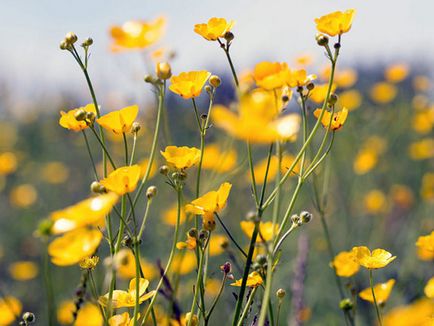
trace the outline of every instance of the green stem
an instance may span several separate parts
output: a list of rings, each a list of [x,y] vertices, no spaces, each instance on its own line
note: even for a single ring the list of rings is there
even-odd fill
[[[47,302],[48,320],[49,326],[51,326],[55,324],[54,322],[55,304],[53,286],[51,274],[50,263],[49,261],[48,250],[45,250],[44,259],[44,278],[47,298]],[[44,241],[45,245],[48,242]]]
[[[229,44],[225,45],[218,39],[219,43],[221,47],[224,51],[226,55],[228,62],[230,66],[233,78],[237,88],[239,87],[239,83],[237,75],[229,52],[230,45]]]
[[[218,293],[213,302],[210,309],[206,315],[205,320],[205,325],[208,325],[210,317],[211,317],[212,313],[216,306],[223,292],[227,278],[227,274],[225,272],[223,278],[223,279]]]
[[[249,166],[251,178],[253,195],[255,200],[256,206],[258,209],[259,205],[259,201],[257,193],[257,189],[255,175],[253,161],[252,155],[251,146],[250,142],[247,142],[247,149]]]
[[[84,129],[82,132],[85,142],[88,153],[91,161],[94,174],[95,180],[98,181],[99,179],[98,174],[96,169],[96,165],[90,148],[87,136]]]
[[[237,242],[230,232],[228,228],[225,225],[218,214],[215,211],[214,215],[218,218],[217,219],[223,227],[223,228],[229,237],[235,245],[240,252],[244,257],[247,257],[247,255],[240,245]]]
[[[243,324],[243,322],[246,317],[248,311],[253,300],[253,298],[256,293],[257,287],[251,291],[250,295],[246,304],[238,321],[237,326],[242,326]]]
[[[376,311],[377,318],[380,326],[382,326],[382,320],[381,315],[377,302],[374,289],[373,274],[372,269],[369,269],[369,271],[370,285],[373,298]]]
[[[134,131],[133,140],[133,144],[131,154],[129,165],[131,166],[133,164],[134,160],[135,153],[136,149],[137,135],[136,131],[135,133]]]
[[[113,169],[116,169],[116,166],[107,149],[103,141],[97,133],[94,128],[95,127],[90,127],[94,134],[96,139],[97,139],[106,155],[109,160],[110,164],[112,165]],[[105,174],[106,176],[106,171]]]
[[[140,271],[140,248],[139,244],[140,238],[136,238],[134,241],[134,245],[135,267],[135,275],[136,281],[135,288],[136,294],[135,298],[134,313],[133,318],[134,322],[134,326],[138,325],[139,312],[140,304],[139,302],[140,298],[140,289],[139,291],[140,285],[140,276],[141,278]]]
[[[123,134],[123,139],[125,155],[125,165],[127,166],[129,165],[128,152],[128,145],[126,137],[126,135],[123,131],[122,136]]]

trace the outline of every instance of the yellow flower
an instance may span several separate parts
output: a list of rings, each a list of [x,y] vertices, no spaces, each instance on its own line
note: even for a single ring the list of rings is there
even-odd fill
[[[434,260],[434,230],[431,234],[424,236],[419,236],[417,240],[416,245],[418,249],[418,255],[421,260],[427,261]]]
[[[381,82],[377,83],[372,87],[370,91],[370,95],[373,101],[380,104],[385,104],[390,102],[394,100],[398,92],[396,86],[390,83],[384,82]]]
[[[355,9],[351,9],[344,12],[337,11],[315,19],[316,27],[319,32],[327,34],[333,36],[340,35],[347,32],[351,29],[352,23],[355,13]]]
[[[277,233],[280,225],[276,224],[273,229],[273,223],[271,222],[260,222],[259,229],[259,236],[258,234],[259,239],[263,239],[265,241],[269,241],[273,239],[273,231],[276,235]],[[241,221],[240,224],[242,230],[250,239],[252,235],[255,227],[255,223],[251,221]]]
[[[141,171],[141,167],[138,165],[133,165],[131,166],[126,166],[117,168],[117,169],[109,174],[106,178],[101,180],[100,182],[107,190],[112,191],[119,195],[123,195],[127,193],[132,192],[135,190],[140,177]]]
[[[20,301],[16,298],[11,296],[7,296],[5,297],[1,297],[0,300],[0,325],[4,326],[11,325],[16,319],[20,314],[22,310],[22,305]]]
[[[75,115],[77,111],[82,110],[96,114],[96,110],[94,104],[87,104],[86,106],[70,110],[68,112],[60,111],[61,117],[59,120],[59,124],[64,128],[75,131],[80,131],[87,128],[88,127],[88,123],[89,121],[84,120],[78,121],[76,120]]]
[[[97,256],[90,256],[81,260],[79,263],[80,268],[90,270],[94,270],[96,267],[99,261],[99,257]]]
[[[103,326],[104,324],[104,320],[100,310],[97,305],[91,303],[87,303],[82,306],[78,312],[74,326]]]
[[[383,213],[386,211],[387,207],[387,200],[385,194],[380,190],[376,189],[367,193],[364,198],[364,205],[367,212],[371,214],[378,214]]]
[[[46,182],[52,184],[60,184],[64,182],[68,179],[69,175],[69,170],[67,166],[61,162],[59,162],[53,161],[46,164],[45,165],[42,169],[41,174],[42,179]]]
[[[59,324],[64,325],[69,325],[73,323],[74,321],[73,313],[75,310],[75,305],[73,301],[71,300],[67,300],[69,301],[64,301],[59,304],[57,310],[57,320]]]
[[[263,280],[259,273],[258,273],[255,271],[248,275],[246,286],[253,288],[255,288],[259,286],[263,283]],[[230,285],[235,286],[240,287],[242,284],[242,279],[240,279]]]
[[[120,110],[114,111],[102,116],[96,120],[102,127],[117,134],[128,133],[131,129],[132,125],[137,117],[139,109],[137,105],[133,105],[124,108]]]
[[[194,270],[196,269],[197,265],[196,256],[195,252],[191,251],[184,251],[180,254],[176,254],[173,259],[171,267],[171,271],[175,273],[179,273],[181,275],[185,275],[190,273]]]
[[[11,190],[10,197],[10,201],[12,205],[23,208],[27,208],[34,204],[38,198],[38,193],[34,186],[30,184],[23,184],[15,187]]]
[[[234,137],[239,139],[246,140],[252,143],[267,144],[276,140],[289,141],[295,141],[300,127],[301,119],[299,115],[294,113],[285,115],[278,117],[281,112],[282,107],[276,107],[276,102],[272,92],[268,92],[260,89],[255,89],[241,97],[238,115],[230,110],[220,105],[214,107],[212,111],[212,119],[215,124],[226,131]]]
[[[50,243],[48,247],[48,252],[51,257],[52,263],[59,266],[65,266],[77,264],[83,259],[93,254],[99,246],[103,236],[100,230],[94,229],[81,228],[67,233],[62,236],[57,238]]]
[[[116,270],[118,276],[123,279],[131,279],[135,277],[136,269],[135,257],[134,256],[130,249],[123,248],[115,255],[114,260],[114,266]],[[153,264],[149,262],[142,257],[140,257],[140,264],[143,274],[145,278],[151,280],[155,278],[158,274],[157,267]]]
[[[391,196],[395,204],[403,208],[409,208],[413,205],[414,201],[414,196],[412,190],[408,186],[396,184],[391,187]]]
[[[118,290],[114,290],[112,300],[112,307],[116,309],[124,307],[134,307],[136,298],[136,278],[134,278],[130,281],[128,291]],[[151,291],[146,293],[149,283],[149,281],[143,278],[140,278],[139,283],[139,304],[153,297],[156,291]],[[99,303],[103,306],[107,306],[109,297],[109,292],[99,298]]]
[[[33,279],[37,276],[39,271],[38,266],[36,263],[29,261],[17,261],[19,262],[12,263],[9,267],[9,272],[12,278],[18,281],[25,281]]]
[[[361,149],[357,154],[353,164],[353,169],[356,174],[362,175],[367,173],[373,169],[378,163],[379,155],[383,153],[386,149],[387,145],[385,140],[377,136],[371,136],[366,140]]]
[[[375,285],[374,287],[374,291],[376,300],[379,305],[384,304],[388,299],[395,283],[395,279],[391,279],[384,283],[380,283]],[[374,299],[372,294],[372,290],[370,287],[363,290],[359,293],[360,298],[364,300],[369,302],[374,303]]]
[[[188,248],[186,249],[192,250],[196,248],[197,240],[197,238],[192,236],[190,236],[190,232],[187,232],[187,240],[184,242],[178,242],[176,245],[177,249],[183,249]]]
[[[357,81],[358,75],[357,76],[357,71],[351,68],[347,68],[345,69],[339,69],[335,70],[333,82],[335,83],[337,87],[342,88],[348,88],[354,86],[354,85]],[[331,71],[331,67],[328,65],[321,70],[321,78],[325,80],[328,80],[330,76]]]
[[[112,46],[112,50],[117,52],[123,50],[142,49],[150,46],[157,42],[162,36],[165,30],[166,20],[163,16],[158,18],[150,22],[136,20],[134,21],[129,21],[120,26],[111,26],[110,33],[113,40]]]
[[[124,313],[112,316],[109,320],[109,326],[133,326],[134,324],[134,318],[130,318],[129,314],[128,312],[124,312]]]
[[[339,130],[344,124],[347,118],[348,114],[348,110],[344,107],[341,111],[334,113],[333,114],[333,118],[331,113],[327,111],[324,112],[321,122],[325,128],[329,128],[334,131]],[[317,109],[314,111],[314,115],[317,119],[321,114],[322,109]]]
[[[423,92],[429,90],[429,89],[431,85],[430,79],[426,76],[420,75],[414,77],[412,83],[413,83],[413,87],[416,91]]]
[[[226,205],[227,200],[232,186],[230,183],[226,182],[221,185],[217,191],[211,191],[198,198],[194,200],[189,204],[185,205],[185,212],[197,215],[203,215],[203,223],[205,228],[209,230],[213,230],[215,226],[214,213],[219,213]]]
[[[434,299],[434,277],[431,277],[428,281],[425,287],[424,288],[424,292],[427,297],[431,299]]]
[[[219,234],[213,234],[209,242],[209,252],[210,256],[217,256],[221,254],[225,251],[224,247],[228,244],[228,239],[225,235]]]
[[[350,277],[354,275],[359,271],[360,267],[359,263],[357,262],[353,252],[351,251],[343,251],[336,255],[331,263],[331,265],[334,269],[337,275],[341,277]]]
[[[163,222],[168,225],[175,226],[177,221],[177,205],[174,205],[163,213]],[[180,224],[182,224],[185,222],[186,216],[186,215],[183,208],[181,208],[180,213]]]
[[[427,201],[433,201],[434,199],[434,173],[427,173],[423,176],[422,180],[422,184],[420,192],[423,199]]]
[[[434,310],[434,301],[429,299],[424,298],[417,300],[406,306],[400,306],[396,307],[391,310],[384,316],[383,321],[383,326],[432,326]]]
[[[16,171],[17,165],[17,159],[15,154],[11,152],[5,152],[0,154],[0,175],[7,175],[12,173]]]
[[[214,170],[219,173],[229,172],[235,168],[237,161],[237,153],[235,149],[224,150],[217,144],[210,144],[205,147],[203,160],[202,165],[202,169],[209,169]]]
[[[201,151],[194,147],[189,148],[185,146],[180,147],[174,146],[167,146],[164,151],[159,151],[166,160],[169,165],[177,169],[182,170],[189,168],[198,163],[200,159]]]
[[[328,84],[318,84],[317,86],[316,84],[314,88],[311,92],[310,90],[310,94],[309,98],[316,103],[322,103],[325,99],[327,94],[328,88],[329,87]],[[333,84],[331,90],[332,94],[336,89],[336,85],[334,84]]]
[[[199,96],[204,86],[211,74],[210,72],[203,70],[199,71],[183,72],[177,76],[173,76],[170,80],[171,84],[169,87],[170,90],[175,93],[186,99],[194,98]]]
[[[305,86],[313,80],[314,80],[318,77],[317,76],[313,74],[307,75],[306,71],[303,69],[299,69],[301,70],[292,70],[290,73],[287,83],[289,87],[300,87]]]
[[[288,67],[287,63],[271,62],[264,61],[257,64],[254,69],[253,76],[256,82],[257,86],[267,90],[271,90],[282,87],[287,84],[290,76],[290,71]]]
[[[114,193],[108,193],[87,199],[61,210],[51,213],[50,217],[53,222],[51,230],[52,233],[57,234],[68,232],[88,225],[101,226],[101,227],[105,225],[105,217],[111,210],[118,200],[118,196]]]
[[[350,90],[340,93],[339,96],[337,104],[340,108],[344,107],[348,109],[350,111],[352,111],[360,107],[363,101],[362,96],[359,91],[355,90]]]
[[[434,124],[434,106],[433,108],[427,109],[423,109],[420,111],[415,113],[412,119],[412,127],[417,133],[422,134],[426,134],[430,133],[433,128]]]
[[[389,252],[383,249],[375,249],[371,252],[366,246],[361,246],[357,247],[353,247],[352,251],[356,259],[360,265],[368,269],[378,269],[382,268],[386,266],[393,261],[396,257]]]
[[[422,160],[434,157],[434,139],[430,138],[426,138],[421,140],[420,140],[410,144],[409,149],[409,153],[410,157],[414,160]]]
[[[267,169],[268,161],[268,157],[256,163],[254,167],[255,178],[257,184],[262,184],[265,178],[265,174]],[[272,156],[270,160],[269,168],[268,169],[267,182],[275,178],[279,170],[278,164],[279,160],[277,156]],[[283,175],[291,166],[295,158],[293,155],[288,154],[284,154],[281,162],[280,171]],[[299,173],[300,163],[299,161],[295,166],[292,172],[291,176]],[[245,179],[250,180],[251,176],[248,172]]]
[[[149,164],[148,159],[144,159],[138,163],[141,169],[140,178],[143,178],[145,174]],[[158,166],[155,160],[154,160],[150,169],[149,176],[148,180],[149,179],[156,175],[156,173],[158,170]]]
[[[226,32],[229,32],[232,28],[234,24],[232,20],[228,22],[225,18],[218,18],[214,17],[209,19],[207,23],[197,24],[193,27],[195,32],[203,37],[207,40],[211,41],[215,41],[220,38],[223,38]]]
[[[409,71],[409,67],[405,64],[395,64],[386,68],[384,75],[386,80],[393,83],[397,83],[405,79],[408,75]]]

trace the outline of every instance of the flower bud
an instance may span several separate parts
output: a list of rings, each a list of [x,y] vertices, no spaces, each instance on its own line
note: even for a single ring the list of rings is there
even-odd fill
[[[84,47],[88,47],[92,45],[93,43],[93,39],[89,37],[90,38],[88,38],[83,42],[82,42],[81,46]]]
[[[86,115],[86,119],[93,123],[95,121],[96,117],[95,113],[93,112],[87,112]]]
[[[106,192],[106,188],[100,183],[97,181],[93,181],[90,186],[91,192],[96,193],[100,193],[98,194],[104,193]]]
[[[51,234],[51,229],[54,223],[51,219],[45,219],[41,221],[40,220],[37,231],[37,235],[46,236],[52,235]]]
[[[313,90],[315,86],[314,83],[311,82],[307,84],[306,87],[309,91],[312,91]]]
[[[71,32],[70,32],[66,34],[65,39],[68,44],[74,44],[78,39],[77,35],[75,33]]]
[[[224,249],[228,248],[229,244],[229,241],[226,239],[225,239],[220,243],[220,247],[223,249]]]
[[[300,226],[302,223],[301,218],[296,214],[295,214],[291,216],[291,219],[292,223],[298,226]]]
[[[231,32],[229,31],[225,33],[224,36],[224,37],[227,42],[231,42],[234,38],[234,34]]]
[[[221,79],[217,76],[216,75],[212,75],[209,80],[210,85],[214,87],[215,88],[219,87],[221,83]]]
[[[206,85],[204,88],[207,93],[211,93],[212,91],[212,89],[210,85]]]
[[[285,297],[286,293],[286,291],[280,288],[280,290],[279,288],[276,292],[276,296],[280,299],[283,299]]]
[[[207,114],[202,114],[201,117],[202,120],[206,120],[208,116]]]
[[[265,264],[266,264],[267,260],[267,257],[264,255],[260,254],[259,253],[256,257],[255,261],[262,266]]]
[[[200,323],[199,322],[197,315],[195,315],[191,316],[191,312],[188,312],[185,317],[185,325],[196,326]]]
[[[335,94],[334,93],[330,94],[328,101],[328,103],[331,107],[332,106],[337,102],[338,98],[339,97]]]
[[[23,321],[25,321],[27,323],[34,323],[35,321],[35,315],[31,312],[25,312],[22,316]]]
[[[260,271],[261,269],[261,265],[256,262],[255,261],[252,265],[252,269],[255,271]]]
[[[204,230],[202,230],[200,231],[198,236],[199,240],[203,241],[207,239],[209,234],[208,231]]]
[[[187,177],[187,173],[184,171],[177,171],[172,174],[172,177],[173,179],[182,181],[186,179]]]
[[[257,213],[254,211],[249,211],[246,215],[246,219],[249,221],[254,221],[252,222],[256,221],[257,217]]]
[[[146,195],[149,200],[150,199],[156,196],[157,192],[157,187],[153,186],[151,186],[147,188]]]
[[[309,223],[311,221],[312,217],[313,217],[311,213],[306,211],[302,211],[300,214],[300,218],[302,223]]]
[[[321,46],[326,46],[328,44],[329,40],[329,39],[326,35],[319,33],[318,33],[315,38],[317,42],[318,45]]]
[[[132,127],[132,129],[131,129],[133,133],[137,133],[141,128],[141,127],[140,123],[136,122],[133,122]]]
[[[82,121],[86,119],[87,112],[83,109],[78,109],[74,114],[75,119],[78,121]]]
[[[353,303],[350,298],[346,298],[342,300],[341,300],[339,304],[340,309],[347,311],[353,309],[354,304]]]
[[[198,234],[198,232],[196,228],[191,228],[188,232],[188,234],[190,237],[197,238]]]
[[[61,41],[59,46],[61,50],[67,50],[69,48],[69,44],[65,41],[67,40],[63,40]]]
[[[149,75],[145,75],[144,77],[144,81],[147,83],[151,83],[152,84],[156,83],[156,82],[155,78],[151,75],[147,74]]]
[[[134,247],[133,246],[133,240],[127,235],[125,235],[121,242],[123,246],[130,248]]]
[[[165,175],[167,175],[169,171],[169,167],[166,165],[162,165],[159,170],[160,174]]]
[[[220,269],[226,274],[229,274],[231,271],[231,266],[230,262],[228,262],[224,263],[221,267],[220,265]]]
[[[161,62],[156,65],[156,73],[158,78],[162,80],[166,80],[170,78],[172,75],[171,71],[171,67],[169,63],[165,62]]]

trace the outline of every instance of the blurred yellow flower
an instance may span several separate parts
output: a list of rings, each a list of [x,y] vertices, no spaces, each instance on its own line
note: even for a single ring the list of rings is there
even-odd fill
[[[67,300],[69,301],[64,301],[59,304],[57,310],[57,320],[59,324],[64,325],[69,325],[73,323],[74,322],[74,318],[73,313],[75,310],[75,305],[73,301],[71,300]]]
[[[138,105],[132,105],[116,111],[111,112],[102,116],[96,120],[102,127],[116,134],[128,133],[131,129],[132,125],[137,117],[139,110]]]
[[[288,83],[290,72],[287,63],[273,62],[264,61],[257,64],[256,65],[253,71],[253,76],[258,87],[268,90],[272,90],[274,89],[281,88]]]
[[[355,13],[355,9],[351,9],[344,12],[338,11],[331,13],[315,19],[316,27],[319,32],[327,34],[333,36],[340,35],[347,32],[351,29],[352,23]]]
[[[200,159],[201,151],[194,147],[189,148],[185,146],[180,147],[174,146],[167,146],[164,151],[159,151],[166,160],[169,165],[177,169],[181,170],[189,168],[198,163]]]
[[[208,278],[206,281],[205,290],[205,294],[210,297],[214,297],[219,294],[218,293],[220,289],[221,285],[221,280],[216,279],[212,279]]]
[[[354,86],[354,85],[357,81],[358,77],[357,72],[355,69],[350,68],[347,68],[343,69],[337,69],[335,70],[334,77],[333,81],[338,88],[348,88]],[[320,75],[322,80],[327,80],[330,78],[331,68],[329,64],[322,69]]]
[[[395,279],[391,279],[384,283],[380,283],[375,285],[374,288],[375,297],[377,302],[377,304],[381,305],[385,303],[388,299],[395,283]],[[372,294],[372,290],[370,287],[363,290],[359,293],[360,298],[364,300],[369,302],[374,303],[374,299]]]
[[[258,234],[259,239],[261,239],[265,241],[269,241],[273,239],[273,231],[276,235],[280,226],[277,223],[273,228],[273,223],[269,221],[270,222],[260,222],[259,229],[259,236]],[[241,221],[240,224],[242,231],[250,238],[251,238],[255,227],[255,223],[251,221]]]
[[[130,166],[125,166],[117,168],[116,170],[112,172],[104,179],[100,180],[100,184],[104,186],[107,190],[112,191],[119,195],[123,195],[127,193],[132,192],[135,190],[140,177],[141,171],[141,167],[138,165],[134,165]]]
[[[383,249],[375,249],[371,252],[366,246],[361,246],[357,247],[353,247],[352,251],[356,259],[360,265],[368,269],[378,269],[382,268],[386,266],[394,260],[395,260],[396,256],[394,256],[389,252]]]
[[[135,257],[130,249],[123,248],[115,255],[114,260],[114,266],[117,272],[117,276],[123,279],[131,279],[135,277],[136,269]],[[158,271],[156,266],[143,258],[144,257],[140,257],[140,264],[144,277],[149,280],[153,279],[158,275]]]
[[[377,214],[384,213],[387,209],[387,200],[386,196],[382,191],[378,189],[375,189],[370,191],[365,195],[363,200],[365,209],[369,214]]]
[[[394,64],[390,66],[389,66],[385,69],[384,76],[386,80],[393,83],[397,83],[403,80],[407,77],[409,73],[409,69],[408,65],[401,63],[399,64]]]
[[[88,123],[86,123],[90,121],[82,120],[78,121],[75,117],[75,115],[79,110],[83,110],[86,112],[90,112],[96,114],[96,110],[94,104],[87,104],[86,106],[70,110],[67,112],[62,111],[60,112],[61,116],[59,120],[59,124],[64,128],[75,131],[80,131],[87,128],[88,127]]]
[[[419,236],[416,243],[416,246],[418,250],[418,257],[422,260],[427,261],[434,260],[434,230],[431,234],[424,236]]]
[[[434,199],[434,173],[429,172],[425,174],[424,173],[422,180],[422,184],[420,192],[423,199],[427,201],[433,201]]]
[[[433,326],[434,301],[429,299],[423,298],[425,299],[419,299],[406,306],[400,306],[396,307],[391,310],[384,316],[383,321],[384,326]]]
[[[378,136],[371,136],[365,141],[360,150],[357,154],[353,164],[353,169],[355,173],[360,175],[365,174],[372,170],[378,163],[379,155],[383,153],[386,149],[387,145],[386,141],[382,138]]]
[[[185,212],[197,215],[202,215],[204,228],[208,230],[213,230],[215,227],[214,213],[218,213],[223,210],[226,205],[227,200],[232,186],[230,183],[226,182],[220,185],[218,191],[211,191],[198,198],[194,200],[190,203],[185,206]]]
[[[199,96],[204,86],[211,74],[210,72],[203,70],[199,71],[182,72],[177,76],[173,76],[170,80],[171,84],[169,87],[170,90],[175,93],[186,99],[194,98]]]
[[[329,85],[327,84],[318,84],[316,85],[315,85],[314,89],[310,91],[310,97],[309,97],[313,102],[318,103],[322,103],[325,99],[326,98]],[[336,89],[336,84],[333,84],[331,89],[331,93],[333,93]]]
[[[341,111],[332,114],[331,112],[327,111],[324,112],[321,122],[325,128],[329,128],[333,131],[339,130],[344,124],[347,118],[348,114],[348,110],[344,107]],[[314,111],[314,115],[317,119],[321,114],[322,109],[317,109]]]
[[[302,69],[298,69],[300,70],[291,70],[289,76],[287,83],[289,87],[300,87],[305,86],[317,78],[317,76],[313,74],[307,75],[307,74],[306,70]]]
[[[134,324],[134,318],[130,318],[130,316],[128,312],[123,312],[125,313],[115,315],[110,318],[108,322],[109,322],[109,326],[133,326]]]
[[[175,226],[177,221],[177,205],[174,205],[163,213],[163,222],[168,225]],[[180,213],[180,224],[182,224],[185,222],[186,216],[185,212],[183,208],[181,208]]]
[[[69,169],[64,163],[56,161],[52,162],[46,163],[43,167],[41,171],[41,178],[46,182],[52,184],[60,184],[64,182],[68,179],[69,175]]]
[[[96,267],[99,261],[99,257],[97,256],[90,256],[81,260],[79,263],[80,268],[90,270],[94,270]]]
[[[237,162],[237,153],[235,149],[223,149],[217,144],[210,144],[205,147],[203,160],[202,165],[202,169],[210,169],[215,171],[221,173],[232,171],[235,167]]]
[[[385,104],[390,102],[394,100],[397,95],[398,91],[395,85],[392,84],[387,82],[379,82],[373,85],[373,86],[370,90],[370,95],[372,100],[377,103],[381,104]]]
[[[178,273],[181,275],[185,275],[190,273],[194,270],[196,269],[197,265],[195,252],[191,251],[183,251],[182,253],[176,254],[172,262],[171,271],[174,272]]]
[[[255,288],[263,284],[263,280],[259,273],[255,271],[248,275],[246,286],[250,287],[251,288]],[[242,279],[240,279],[233,283],[230,284],[233,286],[235,286],[240,287],[242,284]]]
[[[118,200],[118,196],[114,193],[106,193],[108,194],[103,194],[96,197],[86,199],[76,204],[54,212],[50,214],[50,219],[54,222],[51,231],[54,234],[58,234],[70,231],[89,225],[104,227],[105,223],[105,217],[112,209]]]
[[[18,281],[25,281],[33,279],[38,275],[39,269],[37,264],[33,262],[29,261],[20,261],[10,264],[9,269],[9,274],[10,274],[12,278]]]
[[[295,57],[294,61],[297,66],[304,67],[311,65],[314,61],[314,56],[308,53],[304,53],[306,54],[301,54],[296,57]]]
[[[100,230],[94,229],[81,228],[67,233],[53,240],[48,247],[48,252],[51,257],[52,263],[59,266],[65,266],[77,264],[83,259],[93,254],[99,246],[103,236]]]
[[[418,75],[413,78],[413,88],[417,91],[422,92],[426,91],[430,89],[431,85],[430,79],[426,76],[422,75]]]
[[[2,148],[2,150],[11,150],[16,144],[18,140],[18,131],[16,126],[9,120],[3,120],[5,121],[0,121],[0,148]]]
[[[130,280],[128,291],[118,290],[114,290],[112,300],[112,308],[134,307],[136,298],[136,277]],[[151,298],[155,295],[155,291],[151,291],[146,293],[149,283],[149,281],[143,278],[139,278],[139,304]],[[107,306],[109,297],[108,293],[98,299],[99,303],[103,306]]]
[[[214,17],[209,19],[207,23],[196,24],[194,27],[194,32],[195,32],[203,37],[207,40],[211,41],[215,41],[220,38],[223,38],[226,32],[229,32],[232,28],[235,22],[233,21],[228,21],[224,18],[218,18]]]
[[[137,164],[141,167],[140,178],[143,178],[145,174],[148,167],[148,159],[144,159]],[[148,180],[149,179],[152,178],[156,174],[158,170],[158,166],[154,158],[150,171]]]
[[[10,200],[11,204],[17,207],[23,208],[27,208],[34,204],[38,198],[38,193],[34,186],[30,184],[23,184],[15,187],[11,190],[10,195]]]
[[[197,240],[197,238],[190,235],[190,232],[186,232],[187,238],[185,242],[181,241],[176,244],[176,248],[180,250],[187,248],[187,249],[192,250],[196,248]]]
[[[85,303],[79,310],[75,321],[74,326],[103,326],[104,324],[104,320],[100,310],[97,305],[90,303]]]
[[[428,281],[425,287],[424,288],[424,292],[427,297],[431,299],[434,299],[434,277],[431,277]]]
[[[210,256],[217,256],[221,254],[225,251],[224,247],[228,244],[228,239],[225,235],[219,234],[213,234],[209,242],[209,252]]]
[[[5,297],[1,297],[0,300],[0,325],[3,326],[11,325],[17,318],[21,313],[22,309],[22,305],[20,301],[16,298],[12,296],[7,296]]]
[[[359,91],[354,89],[355,90],[350,90],[340,93],[339,95],[337,104],[339,108],[345,107],[346,108],[350,111],[352,111],[360,107],[362,103],[362,96]]]
[[[391,196],[394,203],[402,208],[410,208],[414,203],[414,198],[413,191],[408,186],[397,184],[396,184],[391,187]]]
[[[265,178],[265,174],[267,170],[268,158],[264,158],[264,159],[255,164],[254,168],[255,178],[258,185],[263,183]],[[279,160],[277,156],[272,156],[270,160],[269,168],[268,169],[267,182],[273,180],[276,176],[279,170]],[[296,157],[290,154],[283,154],[281,164],[280,171],[283,175],[291,166]],[[295,166],[290,176],[298,174],[300,166],[300,161]],[[246,175],[246,180],[250,180],[251,176],[249,172]]]
[[[164,32],[166,24],[166,20],[165,17],[159,17],[150,22],[137,20],[128,21],[121,26],[115,26],[111,27],[110,32],[113,42],[111,47],[114,52],[124,50],[141,49],[149,47],[160,40]]]
[[[423,109],[418,112],[415,113],[412,118],[412,127],[417,133],[422,134],[426,134],[430,133],[433,128],[434,124],[434,107],[427,109]]]
[[[412,143],[409,147],[409,153],[410,157],[414,160],[421,160],[428,159],[434,157],[434,139],[430,138],[426,138]]]
[[[333,267],[337,275],[341,277],[350,277],[356,274],[360,270],[360,265],[357,261],[352,251],[343,251],[336,255],[330,265]]]
[[[11,152],[5,152],[0,154],[0,175],[7,175],[12,173],[16,171],[17,167],[17,158],[15,154]]]

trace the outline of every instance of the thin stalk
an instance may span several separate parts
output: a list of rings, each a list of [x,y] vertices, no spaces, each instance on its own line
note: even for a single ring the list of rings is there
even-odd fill
[[[223,228],[229,237],[235,245],[240,252],[244,257],[247,257],[247,255],[240,245],[237,242],[230,232],[228,228],[225,225],[218,214],[215,211],[214,215],[218,218],[217,219],[223,227]]]
[[[88,153],[91,161],[94,174],[95,180],[98,181],[99,179],[98,174],[96,169],[96,165],[91,151],[87,136],[84,129],[82,132],[85,142]]]
[[[128,143],[126,137],[126,135],[123,131],[122,136],[123,134],[123,139],[125,155],[125,165],[127,166],[129,165],[128,152]]]
[[[135,289],[136,293],[135,297],[134,314],[133,313],[134,326],[138,325],[139,314],[140,304],[139,299],[140,301],[140,295],[139,291],[140,279],[141,275],[140,274],[140,252],[139,239],[141,238],[136,238],[134,242],[134,247],[135,267],[135,276],[136,280]]]
[[[247,142],[247,149],[249,166],[251,178],[252,185],[252,189],[256,205],[257,209],[259,206],[259,201],[258,197],[257,190],[255,175],[253,161],[252,155],[251,146],[250,142]]]
[[[131,154],[129,165],[131,166],[133,164],[134,160],[134,158],[136,150],[137,134],[137,132],[134,132],[133,139],[133,144]]]
[[[88,270],[88,279],[90,279],[91,287],[92,292],[95,300],[98,302],[98,298],[99,298],[97,289],[95,281],[91,270]],[[98,306],[103,317],[105,324],[109,324],[108,323],[107,317],[104,310],[101,305],[97,303]]]
[[[100,137],[95,130],[94,127],[90,127],[90,128],[93,132],[96,138],[100,144],[107,157],[108,158],[111,165],[112,165],[113,169],[116,169],[116,166],[107,149],[106,146]]]
[[[373,274],[372,269],[369,270],[370,285],[373,298],[376,311],[377,318],[380,326],[382,326],[382,320],[381,315],[377,302],[374,289]]]
[[[150,209],[149,209],[152,202],[152,198],[149,198],[147,202],[145,211],[141,226],[137,237],[137,240],[140,241],[145,228],[146,220],[147,222],[148,214]]]
[[[228,62],[230,66],[233,78],[237,88],[239,87],[239,83],[237,75],[229,52],[230,46],[230,44],[226,44],[226,45],[221,42],[219,38],[218,40],[220,46],[224,51],[226,55]]]
[[[51,326],[55,324],[54,320],[55,306],[54,293],[53,289],[53,285],[49,260],[48,254],[48,250],[45,250],[44,259],[44,277],[47,299],[47,304],[48,318],[49,326]],[[45,245],[48,242],[44,241]]]
[[[253,300],[253,298],[256,293],[257,287],[251,291],[251,292],[247,302],[241,315],[238,321],[237,326],[242,326],[243,324],[243,322],[246,317],[248,311]]]
[[[206,315],[205,320],[205,325],[208,325],[210,317],[211,317],[212,313],[216,306],[223,292],[224,288],[227,279],[227,275],[228,274],[224,273],[223,279],[218,293],[213,302],[211,305],[211,307]]]

